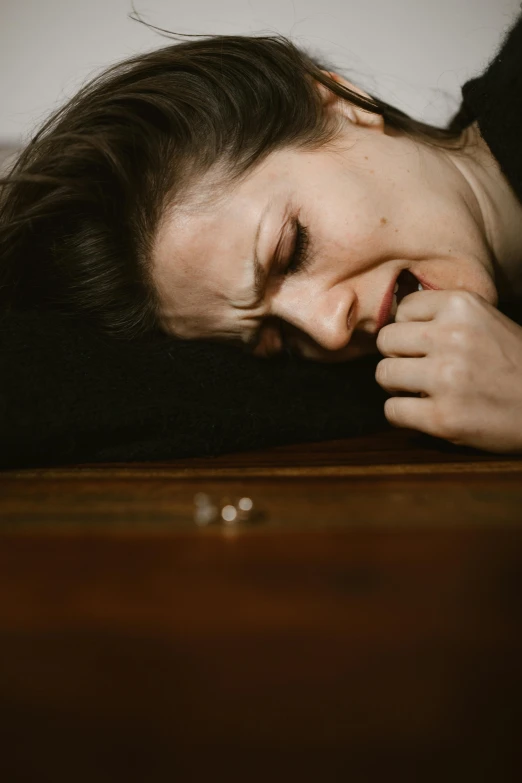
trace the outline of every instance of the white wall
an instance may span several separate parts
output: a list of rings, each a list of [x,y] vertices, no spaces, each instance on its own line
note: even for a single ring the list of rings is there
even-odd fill
[[[522,10],[520,0],[135,0],[135,8],[147,22],[177,32],[196,34],[253,34],[275,30],[326,56],[353,81],[415,117],[436,124],[444,124],[460,104],[460,86],[470,77],[481,72],[498,48],[504,34]],[[75,92],[84,81],[108,65],[138,52],[167,45],[172,42],[127,17],[132,10],[132,0],[0,0],[0,144],[17,144],[26,140],[49,114]]]

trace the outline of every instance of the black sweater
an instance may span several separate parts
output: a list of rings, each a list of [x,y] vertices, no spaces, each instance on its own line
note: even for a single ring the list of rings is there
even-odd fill
[[[301,443],[338,438],[391,428],[382,411],[388,395],[375,381],[375,369],[382,356],[377,355],[337,365],[326,365],[289,357],[267,360],[246,356],[233,347],[211,342],[178,341],[162,336],[126,343],[98,335],[87,325],[63,315],[31,313],[10,317],[0,325],[0,468],[69,464],[87,462],[164,460],[188,456],[207,456],[290,443]],[[485,73],[463,86],[463,107],[452,123],[465,127],[476,119],[482,134],[522,202],[522,17]],[[520,313],[511,302],[499,308],[521,323]],[[421,436],[446,451],[456,448],[438,439]]]
[[[522,14],[513,27],[509,30],[499,51],[483,74],[467,82],[462,88],[463,102],[468,120],[467,124],[476,119],[482,135],[521,202],[522,202],[522,152],[521,145],[522,123]]]

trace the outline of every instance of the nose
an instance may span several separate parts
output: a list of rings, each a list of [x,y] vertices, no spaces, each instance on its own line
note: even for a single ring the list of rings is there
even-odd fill
[[[355,325],[355,316],[356,298],[353,290],[349,289],[344,285],[337,285],[326,291],[319,293],[301,288],[299,294],[297,290],[292,297],[288,296],[285,301],[281,300],[276,314],[289,324],[296,327],[310,337],[319,345],[327,351],[338,351],[345,347],[350,341]]]

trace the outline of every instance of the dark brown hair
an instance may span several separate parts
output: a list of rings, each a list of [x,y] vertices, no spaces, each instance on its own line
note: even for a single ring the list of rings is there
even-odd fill
[[[83,87],[65,106],[51,116],[22,152],[1,184],[0,201],[0,308],[5,314],[12,309],[56,309],[89,318],[104,332],[128,340],[160,329],[158,298],[152,280],[152,248],[160,219],[167,207],[183,200],[185,192],[217,162],[224,164],[228,182],[242,175],[274,150],[286,147],[316,148],[332,139],[337,131],[323,109],[315,81],[359,107],[382,115],[387,125],[431,146],[460,149],[462,130],[470,120],[462,109],[445,130],[417,121],[375,96],[368,100],[331,79],[323,70],[329,68],[281,36],[211,36],[168,46],[134,57],[110,68]]]

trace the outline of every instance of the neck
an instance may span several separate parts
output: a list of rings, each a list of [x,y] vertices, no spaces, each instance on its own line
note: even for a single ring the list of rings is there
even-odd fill
[[[463,153],[449,153],[450,158],[466,180],[476,200],[478,207],[478,218],[482,224],[483,231],[492,253],[497,278],[496,282],[500,299],[510,299],[522,297],[522,204],[518,199],[479,130],[476,121],[464,131],[466,143]]]

